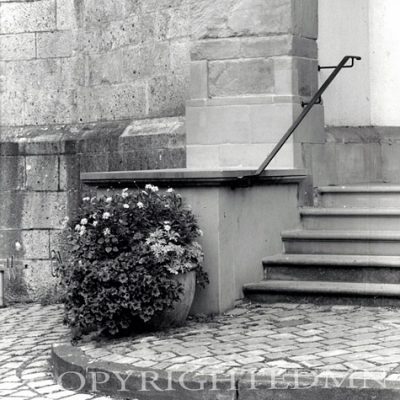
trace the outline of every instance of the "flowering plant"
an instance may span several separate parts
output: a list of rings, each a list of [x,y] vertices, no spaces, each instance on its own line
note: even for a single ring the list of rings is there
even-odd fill
[[[156,186],[146,185],[145,190],[130,191],[125,189],[118,193],[109,191],[103,197],[84,197],[78,215],[69,222],[65,230],[65,254],[66,262],[61,264],[58,269],[66,293],[65,300],[66,321],[76,331],[76,336],[96,330],[113,335],[127,330],[136,329],[134,325],[148,322],[157,314],[172,307],[173,303],[180,299],[183,289],[173,276],[196,270],[198,284],[203,286],[208,282],[208,278],[202,267],[203,255],[202,250],[196,240],[201,234],[197,221],[191,210],[185,206],[180,195],[171,189],[161,193]]]

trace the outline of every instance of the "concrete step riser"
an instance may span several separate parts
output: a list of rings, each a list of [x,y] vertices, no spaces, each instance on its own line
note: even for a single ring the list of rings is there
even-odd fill
[[[362,231],[400,231],[400,216],[343,216],[305,215],[302,218],[303,227],[308,230],[339,230]]]
[[[395,256],[400,255],[400,241],[385,241],[377,240],[375,241],[359,240],[354,241],[350,240],[320,240],[312,239],[308,240],[286,239],[284,241],[284,246],[286,253],[291,254],[337,254],[350,255],[354,254],[367,255],[382,255]]]
[[[400,208],[400,193],[335,193],[324,193],[319,195],[318,206],[323,207],[337,208],[344,207],[380,208]]]
[[[400,298],[390,297],[359,296],[339,295],[328,295],[314,294],[307,295],[296,293],[282,293],[278,294],[274,292],[265,292],[263,293],[246,293],[246,297],[253,302],[272,304],[277,303],[294,303],[298,304],[300,303],[324,305],[354,305],[378,307],[383,307],[387,306],[392,307],[400,307]],[[341,399],[341,397],[337,397],[335,399]],[[356,397],[351,397],[351,399],[356,399]],[[328,397],[324,396],[324,400]]]
[[[273,280],[294,281],[304,280],[305,281],[320,281],[343,282],[374,283],[388,283],[386,284],[400,283],[400,268],[378,268],[362,267],[360,268],[327,266],[304,266],[300,267],[292,266],[267,266],[264,268],[265,274],[265,279]]]

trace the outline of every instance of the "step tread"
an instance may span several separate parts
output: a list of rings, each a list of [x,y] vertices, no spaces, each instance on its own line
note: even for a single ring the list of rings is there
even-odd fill
[[[326,186],[318,187],[317,190],[320,193],[380,193],[400,193],[400,185],[375,184],[367,185],[362,184],[358,185],[353,185],[331,186]]]
[[[400,208],[379,208],[345,207],[341,208],[313,207],[303,207],[299,209],[301,215],[306,216],[367,216],[400,216]]]
[[[400,241],[400,232],[396,231],[354,231],[332,230],[291,230],[289,231],[284,231],[281,235],[283,240],[297,239],[300,240],[367,240],[374,241],[372,240],[383,241]]]
[[[400,256],[385,256],[363,255],[348,255],[314,254],[279,254],[274,256],[266,257],[262,261],[264,266],[295,266],[299,267],[316,266],[347,267],[385,267],[400,268]]]
[[[360,296],[400,296],[400,284],[363,283],[341,282],[315,281],[285,281],[271,280],[269,281],[262,281],[258,283],[253,283],[244,285],[244,290],[248,292],[288,292],[302,294],[330,294]]]

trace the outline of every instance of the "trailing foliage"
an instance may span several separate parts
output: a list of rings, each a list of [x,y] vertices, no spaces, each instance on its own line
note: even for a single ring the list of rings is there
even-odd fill
[[[70,222],[65,230],[65,262],[60,264],[58,271],[66,294],[64,299],[67,323],[72,327],[76,336],[94,331],[99,331],[111,335],[120,334],[127,330],[135,330],[142,324],[148,322],[158,313],[172,307],[173,303],[179,300],[183,290],[181,285],[174,279],[175,275],[197,270],[198,283],[203,286],[209,281],[202,268],[203,255],[200,245],[195,241],[201,233],[196,219],[190,209],[184,206],[181,196],[171,189],[161,193],[156,186],[146,185],[146,189],[131,192],[127,189],[117,193],[107,192],[106,197],[83,197],[79,214]]]

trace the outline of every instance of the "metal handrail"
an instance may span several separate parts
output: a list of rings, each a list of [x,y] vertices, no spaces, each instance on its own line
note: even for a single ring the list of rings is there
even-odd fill
[[[357,56],[351,56],[349,55],[344,57],[338,65],[334,67],[319,67],[319,69],[334,68],[334,70],[331,74],[312,98],[308,104],[303,103],[305,107],[301,113],[277,144],[268,156],[253,175],[242,177],[238,179],[252,180],[260,176],[271,162],[283,146],[291,136],[307,115],[311,110],[315,104],[319,104],[321,101],[321,96],[343,68],[350,68],[354,66],[354,60],[361,60],[361,57]],[[346,65],[350,59],[352,64]]]

